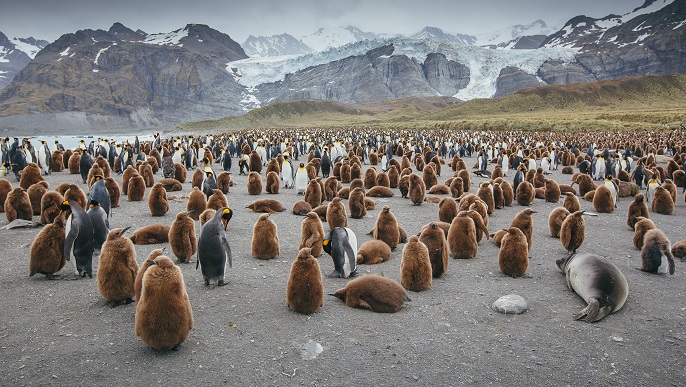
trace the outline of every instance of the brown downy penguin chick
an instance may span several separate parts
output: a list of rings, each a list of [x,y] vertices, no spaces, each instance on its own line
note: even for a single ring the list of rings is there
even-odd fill
[[[42,197],[47,193],[49,188],[49,183],[44,180],[36,183],[30,186],[27,191],[34,215],[41,215],[41,205]]]
[[[228,207],[228,201],[226,197],[221,190],[217,189],[213,189],[213,194],[209,198],[206,205],[206,209],[211,209],[218,210],[225,207]]]
[[[412,235],[404,247],[402,253],[402,257],[400,269],[400,281],[402,286],[409,290],[418,292],[430,288],[432,281],[432,269],[429,256],[429,252],[425,244],[420,242],[418,236]]]
[[[504,237],[508,232],[508,231],[509,230],[501,229],[490,235],[491,239],[491,240],[494,244],[500,248],[502,243],[502,240]]]
[[[517,187],[516,195],[516,199],[517,203],[523,206],[527,206],[531,205],[535,197],[535,193],[534,188],[532,184],[526,181],[522,181]]]
[[[310,204],[314,208],[322,204],[323,195],[322,193],[321,186],[317,179],[309,180],[304,196],[304,200]]]
[[[151,166],[148,162],[144,162],[138,167],[139,175],[143,178],[146,187],[151,187],[155,184],[153,171]]]
[[[26,190],[20,187],[16,187],[8,194],[4,204],[4,209],[8,223],[9,223],[17,219],[21,219],[31,221],[33,216],[33,212],[30,200]]]
[[[321,205],[317,207],[312,209],[312,212],[315,212],[324,223],[326,220],[326,212],[328,209],[328,205]]]
[[[142,201],[144,198],[146,188],[145,179],[136,172],[134,172],[128,182],[127,199],[129,202],[134,201]]]
[[[50,170],[52,172],[60,172],[64,170],[64,155],[60,152],[62,151],[55,151],[51,153]]]
[[[448,249],[446,237],[446,233],[439,226],[437,222],[431,222],[428,226],[423,228],[420,233],[419,240],[427,247],[433,278],[439,278],[446,272],[448,265]]]
[[[480,202],[476,202],[469,207],[471,208],[467,211],[464,211],[468,217],[470,217],[474,222],[476,230],[476,240],[479,244],[485,235],[488,240],[490,237],[486,223],[488,218],[483,218],[480,212],[476,208]],[[460,214],[458,212],[458,217]]]
[[[640,216],[635,219],[637,220],[634,226],[634,235],[633,242],[634,246],[637,250],[641,250],[643,246],[644,242],[644,236],[648,231],[656,228],[656,226],[652,220],[646,217],[646,218]]]
[[[572,193],[565,193],[565,198],[563,202],[563,207],[564,207],[571,213],[575,212],[580,210],[580,203],[576,195]]]
[[[477,254],[478,244],[476,237],[476,227],[473,219],[468,216],[468,213],[474,211],[465,211],[460,213],[452,221],[448,234],[447,240],[449,255],[455,259],[470,259],[476,257]]]
[[[206,175],[202,168],[196,168],[192,176],[191,185],[192,187],[196,187],[200,188],[202,187],[202,183]]]
[[[414,205],[420,205],[424,202],[426,189],[425,183],[423,179],[419,175],[412,173],[409,178],[409,189],[408,196]]]
[[[399,172],[398,168],[394,165],[389,168],[387,172],[390,186],[390,188],[396,188],[398,187],[399,179]]]
[[[128,193],[128,189],[129,181],[131,177],[134,173],[137,173],[133,166],[129,165],[124,171],[122,174],[122,181],[121,188],[122,192],[126,195]]]
[[[575,183],[579,185],[579,195],[583,197],[590,191],[594,191],[597,187],[590,176],[585,174],[579,174],[574,176],[572,180],[572,185]]]
[[[390,188],[382,186],[374,186],[366,192],[366,196],[371,197],[392,197],[394,196],[393,192]],[[339,196],[341,196],[342,198],[342,196],[339,192]]]
[[[523,210],[516,215],[511,224],[510,227],[515,227],[519,228],[523,232],[527,239],[527,244],[530,251],[533,231],[533,221],[530,215],[538,212],[528,208]]]
[[[640,194],[635,195],[633,201],[629,205],[627,215],[627,225],[633,230],[638,219],[636,218],[640,217],[649,218],[649,213],[647,205],[645,202],[645,198],[643,194],[639,193]]]
[[[155,265],[154,259],[162,255],[166,249],[162,248],[160,249],[155,249],[151,251],[147,258],[142,264],[139,268],[136,275],[134,285],[134,289],[135,301],[139,301],[141,296],[142,286],[142,282],[143,276],[145,272],[150,266]]]
[[[158,183],[162,184],[164,188],[167,192],[170,192],[181,191],[183,188],[182,184],[175,179],[171,178],[166,178],[158,181]]]
[[[67,166],[70,174],[79,174],[80,172],[80,163],[81,153],[79,152],[73,152],[67,159]],[[71,150],[67,150],[67,152],[69,151]],[[66,156],[66,151],[65,154]]]
[[[81,206],[82,208],[86,209],[88,204],[85,193],[77,185],[73,184],[68,184],[67,187],[68,187],[63,196],[65,201],[73,200]]]
[[[410,181],[410,174],[403,175],[399,180],[398,187],[399,190],[402,198],[407,198],[409,193]]]
[[[390,180],[386,172],[382,171],[383,172],[379,172],[376,176],[376,181],[374,186],[380,186],[390,188]]]
[[[487,214],[490,215],[494,212],[495,206],[495,202],[491,185],[488,181],[487,181],[480,184],[477,192],[477,196],[486,204],[487,208]]]
[[[359,248],[357,252],[356,261],[359,264],[376,264],[390,260],[392,252],[390,248],[384,241],[372,239],[364,242]]]
[[[152,224],[141,227],[134,232],[130,237],[131,241],[135,244],[140,245],[152,244],[167,243],[169,240],[169,236],[170,226],[162,224]]]
[[[66,237],[66,233],[64,223],[64,216],[60,214],[55,217],[54,222],[47,225],[40,231],[34,239],[31,245],[29,263],[30,276],[37,274],[43,274],[49,279],[54,279],[54,274],[58,272],[67,263],[64,254],[64,246]]]
[[[372,232],[372,237],[375,239],[380,240],[388,244],[391,249],[395,249],[400,242],[400,233],[397,220],[390,210],[389,206],[385,205],[377,218],[376,224]]]
[[[254,225],[252,239],[252,256],[257,259],[263,260],[267,260],[275,258],[279,256],[279,241],[276,223],[269,219],[269,213],[260,215],[260,216]]]
[[[55,191],[47,191],[41,199],[40,207],[41,211],[40,222],[44,224],[51,224],[60,213],[60,206],[64,200],[63,196],[59,192]]]
[[[426,189],[430,189],[435,185],[438,183],[436,173],[436,171],[433,166],[429,164],[429,165],[424,166],[423,171],[422,179],[424,183]]]
[[[571,193],[575,195],[577,194],[576,190],[570,185],[566,184],[558,184],[558,186],[560,189],[561,195],[564,194]]]
[[[174,179],[175,179],[181,183],[184,184],[187,178],[187,171],[184,165],[178,162],[174,164]]]
[[[258,213],[276,213],[285,211],[285,207],[278,200],[270,199],[260,199],[252,202],[245,208],[250,208],[253,212]]]
[[[458,209],[457,202],[451,197],[447,197],[442,199],[439,203],[438,219],[442,222],[451,223],[454,218],[458,213]]]
[[[304,247],[310,248],[310,252],[313,256],[317,257],[321,256],[323,243],[325,236],[322,222],[318,215],[314,212],[309,212],[302,221],[301,226],[301,242],[298,249],[306,248]]]
[[[208,221],[212,219],[215,215],[217,210],[210,208],[209,208],[204,211],[203,211],[199,217],[199,219],[201,227]]]
[[[615,204],[613,200],[612,193],[605,185],[601,185],[596,188],[595,193],[593,199],[593,206],[595,211],[599,213],[613,213],[615,206]]]
[[[352,219],[361,219],[367,214],[367,210],[365,202],[366,195],[364,189],[360,187],[357,187],[350,193],[348,201],[348,205]],[[328,214],[327,217],[328,220]]]
[[[248,178],[247,191],[249,195],[260,195],[262,191],[262,182],[261,177],[258,172],[253,171],[249,173]]]
[[[673,245],[672,248],[672,255],[683,260],[686,258],[686,240],[681,240]]]
[[[520,277],[527,271],[529,261],[528,256],[528,246],[526,237],[518,227],[510,227],[507,232],[503,237],[500,250],[498,256],[498,262],[500,271],[506,275],[514,277]]]
[[[132,302],[135,294],[134,287],[135,279],[139,268],[136,259],[135,247],[129,238],[123,237],[123,233],[127,231],[130,227],[114,229],[110,231],[105,242],[102,246],[97,273],[98,290],[105,300],[110,303],[113,308],[123,302],[128,304]]]
[[[164,187],[161,183],[156,183],[151,189],[149,194],[148,201],[148,205],[152,216],[164,216],[169,209],[169,204],[167,200],[166,193],[167,192]]]
[[[21,172],[20,176],[19,187],[20,187],[26,190],[32,185],[40,181],[44,180],[41,173],[40,167],[35,163],[29,162],[24,168]]]
[[[340,197],[335,197],[328,205],[326,216],[326,220],[330,231],[337,227],[348,227],[348,221],[344,204],[341,201]]]
[[[553,209],[550,214],[548,220],[549,229],[552,237],[555,238],[560,238],[560,232],[561,226],[563,222],[567,217],[571,213],[564,207],[558,207]]]
[[[449,185],[451,193],[452,198],[457,198],[461,196],[464,192],[464,185],[462,180],[463,179],[458,176],[454,176],[456,177],[453,177]]]
[[[672,180],[668,179],[665,179],[661,186],[669,192],[673,203],[676,203],[677,197],[677,187]]]
[[[113,177],[105,178],[105,187],[109,193],[110,203],[110,208],[115,208],[119,207],[119,203],[121,194],[121,191],[118,183],[114,179]]]
[[[585,221],[583,217],[584,211],[578,211],[566,217],[561,226],[559,236],[562,244],[569,253],[576,253],[576,250],[582,245],[585,238]]]
[[[304,314],[311,314],[323,306],[323,286],[321,273],[319,263],[311,253],[309,248],[305,247],[300,249],[297,257],[292,265],[287,285],[286,294],[287,307],[296,312]]]
[[[340,180],[342,183],[347,184],[351,182],[352,180],[352,174],[351,167],[347,161],[344,161],[340,168],[339,172],[340,176]]]
[[[193,211],[178,212],[170,228],[168,239],[172,252],[178,259],[178,263],[190,263],[190,259],[197,251],[197,237],[196,239],[194,220],[190,216]]]
[[[257,173],[261,173],[262,167],[262,160],[260,156],[255,149],[250,153],[249,158],[249,167],[251,172],[253,171]]]
[[[193,187],[193,190],[189,193],[188,201],[186,207],[186,211],[191,212],[189,216],[194,220],[198,220],[199,216],[207,207],[207,203],[205,194],[197,187]]]
[[[366,210],[370,211],[375,209],[377,204],[375,200],[371,199],[372,198],[365,197],[364,199],[364,203]]]
[[[0,212],[4,212],[4,205],[5,202],[8,195],[13,189],[12,185],[11,184],[7,179],[1,178],[0,179],[0,204],[4,204],[2,205],[0,205]]]
[[[191,305],[187,294],[181,269],[173,263],[169,257],[162,255],[154,259],[155,263],[146,269],[143,275],[141,294],[136,306],[134,333],[138,336],[148,345],[157,350],[178,350],[181,343],[187,339],[193,326],[193,317]]]
[[[641,251],[641,257],[642,265],[640,270],[651,273],[660,274],[668,274],[673,275],[675,268],[674,260],[672,255],[670,242],[662,230],[656,228],[648,231],[644,237],[644,242]]]
[[[594,190],[586,193],[583,197],[584,200],[588,201],[593,202],[594,197],[596,192],[596,190]]]
[[[312,209],[311,205],[307,202],[303,200],[299,200],[293,205],[292,212],[295,215],[307,215],[310,211],[311,213]]]
[[[429,194],[438,195],[446,195],[450,193],[450,187],[444,184],[436,184],[429,190]]]
[[[230,189],[230,187],[232,184],[231,178],[231,174],[225,171],[220,173],[217,177],[217,181],[218,187],[224,194],[228,194]]]
[[[329,176],[325,181],[324,186],[323,196],[325,201],[330,201],[336,196],[338,192],[342,187],[337,179],[333,176]]]
[[[560,187],[556,181],[552,179],[545,179],[545,201],[551,203],[558,203],[561,195]]]
[[[503,197],[504,205],[507,206],[511,206],[514,200],[514,194],[512,186],[506,181],[503,180],[503,181],[499,183],[503,193]]]
[[[100,155],[95,160],[94,165],[96,164],[100,166],[102,173],[103,179],[111,176],[111,169],[107,159]]]
[[[505,203],[503,193],[503,191],[500,184],[499,183],[495,183],[492,185],[493,189],[494,207],[496,209],[501,209],[505,207]]]
[[[349,307],[370,310],[374,312],[385,313],[394,313],[398,311],[402,308],[404,302],[410,300],[404,288],[397,282],[392,279],[373,274],[369,274],[353,279],[346,284],[346,287],[338,290],[332,295],[343,301]]]
[[[470,206],[478,200],[481,200],[474,194],[468,193],[464,193],[461,197],[457,198],[458,206],[458,210],[463,211],[468,210]]]
[[[662,186],[658,186],[655,190],[651,205],[653,212],[666,215],[672,215],[674,210],[674,202],[668,190]]]
[[[280,185],[280,180],[279,176],[276,172],[272,171],[268,173],[267,172],[266,180],[266,184],[265,189],[268,194],[277,194],[279,193]]]
[[[365,189],[369,189],[376,185],[377,176],[377,172],[375,167],[369,167],[365,172],[363,181],[364,187]]]

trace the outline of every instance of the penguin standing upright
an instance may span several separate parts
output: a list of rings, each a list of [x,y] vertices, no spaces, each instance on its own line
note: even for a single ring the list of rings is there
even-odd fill
[[[200,264],[205,284],[206,285],[213,285],[222,286],[228,283],[225,279],[226,262],[228,257],[229,267],[232,267],[232,255],[230,246],[226,237],[225,231],[229,221],[233,213],[229,208],[225,207],[216,211],[215,215],[201,227],[200,234],[198,241],[198,246],[196,270]]]
[[[288,152],[284,156],[284,160],[281,166],[280,177],[283,182],[285,188],[289,189],[294,187],[294,183],[293,172],[291,162],[290,163]]]
[[[100,255],[97,273],[98,290],[105,300],[111,303],[112,308],[123,302],[129,305],[132,301],[135,294],[135,281],[137,273],[139,269],[136,259],[136,253],[134,245],[130,239],[122,236],[130,227],[113,229],[108,235],[105,243],[102,247],[102,251]]]
[[[94,160],[92,156],[88,153],[83,153],[80,158],[79,170],[84,184],[88,183],[87,182],[89,172],[94,163]]]
[[[78,203],[73,200],[63,201],[60,207],[63,211],[71,211],[67,219],[65,226],[66,237],[64,247],[64,255],[66,260],[70,261],[72,251],[74,256],[76,273],[82,277],[87,276],[92,279],[92,258],[94,250],[94,235],[93,226],[89,216],[83,208]]]
[[[111,219],[111,204],[109,192],[105,185],[105,181],[101,175],[94,176],[94,182],[90,189],[88,196],[90,200],[94,200],[98,202],[107,215],[108,220]]]
[[[218,184],[215,176],[212,171],[206,171],[204,178],[201,184],[201,192],[205,193],[207,200],[213,194],[214,190],[218,188]]]
[[[357,239],[355,234],[350,228],[336,227],[324,236],[323,249],[332,257],[334,264],[334,270],[327,276],[334,278],[338,277],[343,278],[347,278],[356,275]]]
[[[91,221],[93,229],[93,239],[94,249],[99,250],[107,239],[110,231],[109,221],[106,213],[99,202],[91,199],[87,213]]]
[[[295,188],[298,195],[302,194],[304,195],[308,185],[309,181],[307,171],[305,167],[304,163],[300,163],[300,165],[295,175]]]
[[[607,175],[604,184],[604,186],[608,188],[611,192],[614,205],[615,208],[617,208],[618,196],[618,188],[617,183],[613,180],[611,175]]]

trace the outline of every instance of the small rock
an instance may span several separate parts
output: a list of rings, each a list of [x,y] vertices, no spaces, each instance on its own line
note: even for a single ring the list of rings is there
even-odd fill
[[[301,355],[303,360],[311,360],[316,358],[319,354],[323,352],[323,348],[321,344],[315,341],[310,339],[308,342],[303,345],[301,351]]]
[[[623,342],[623,338],[621,337],[617,337],[613,336],[611,337],[613,341],[618,342]]]
[[[501,313],[508,314],[520,314],[524,312],[528,309],[528,304],[526,300],[522,297],[514,294],[510,294],[502,297],[495,301],[492,305],[493,309]]]

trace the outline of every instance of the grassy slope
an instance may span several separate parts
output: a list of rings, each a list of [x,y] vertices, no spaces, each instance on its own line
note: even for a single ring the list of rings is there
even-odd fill
[[[447,129],[569,130],[606,129],[660,129],[677,126],[686,121],[686,75],[673,75],[632,77],[603,82],[548,86],[526,89],[505,97],[494,99],[480,99],[454,104],[448,99],[434,99],[430,101],[416,98],[350,105],[329,101],[296,101],[275,103],[240,116],[180,125],[181,130],[232,130],[250,128],[283,127],[340,127],[376,125],[415,128],[437,127]]]

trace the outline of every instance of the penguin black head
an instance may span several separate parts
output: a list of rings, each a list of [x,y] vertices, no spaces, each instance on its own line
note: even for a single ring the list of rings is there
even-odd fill
[[[323,249],[327,254],[331,255],[332,246],[331,245],[331,234],[329,233],[327,234],[326,234],[325,238],[322,243],[323,247]]]
[[[207,177],[210,178],[214,175],[213,174],[212,172],[206,172]]]
[[[59,208],[60,208],[61,211],[67,211],[71,209],[71,208],[68,201],[67,202],[66,200],[62,202]]]
[[[95,206],[100,206],[100,203],[96,200],[93,199],[90,201],[89,208],[97,207]]]
[[[232,218],[232,213],[231,209],[227,208],[224,208],[221,215],[224,231],[225,229],[226,231],[229,220]]]

